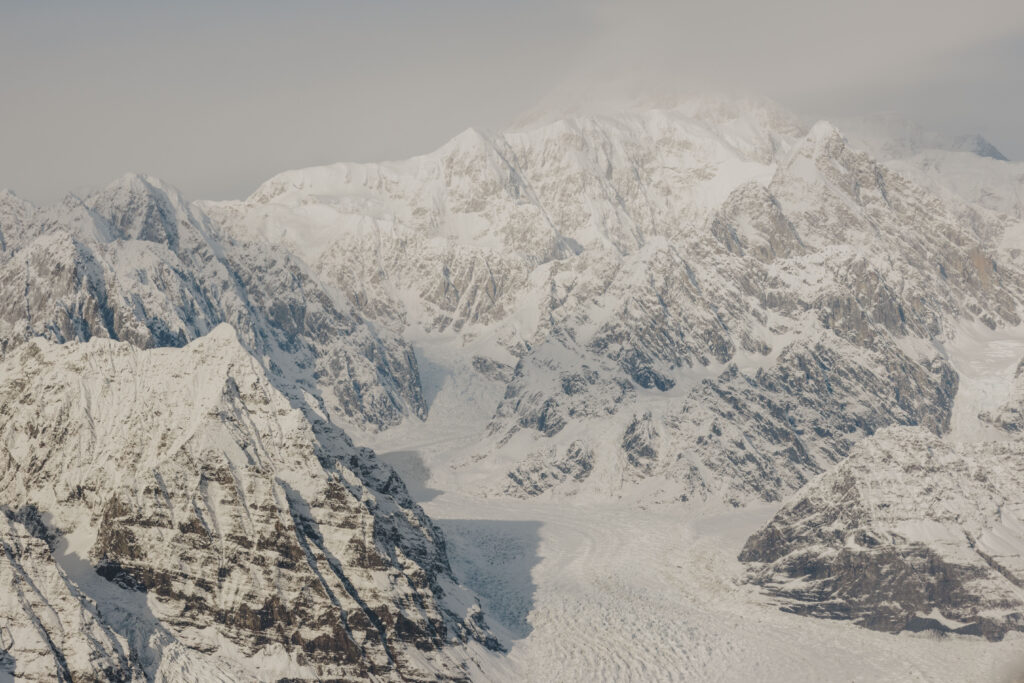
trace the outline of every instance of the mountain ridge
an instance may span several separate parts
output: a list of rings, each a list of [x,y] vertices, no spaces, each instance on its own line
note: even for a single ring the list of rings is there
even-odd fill
[[[420,467],[444,492],[510,510],[619,505],[624,512],[778,508],[777,517],[748,540],[749,580],[801,614],[853,614],[861,623],[893,630],[967,627],[996,638],[1016,629],[1012,619],[980,617],[948,592],[888,609],[881,584],[822,583],[809,598],[790,585],[809,564],[795,562],[780,536],[827,574],[834,546],[808,541],[801,499],[867,528],[872,517],[821,483],[857,468],[890,439],[919,454],[931,448],[960,463],[978,448],[997,466],[1016,446],[979,446],[994,432],[1012,442],[1020,411],[1004,356],[1019,355],[1024,293],[1014,163],[954,146],[927,148],[915,137],[884,159],[828,121],[807,125],[772,103],[706,98],[665,108],[585,115],[494,133],[467,131],[431,153],[400,162],[332,165],[278,173],[243,201],[190,202],[161,180],[129,173],[92,195],[39,208],[0,194],[0,331],[1,440],[2,573],[20,586],[43,585],[0,603],[0,615],[19,622],[14,667],[141,679],[196,670],[213,679],[241,666],[253,677],[376,676],[417,680],[463,679],[529,631],[525,615],[487,594],[492,573],[495,561],[473,559],[503,537],[491,526],[446,518],[460,552],[450,563],[447,540],[368,445],[392,458],[419,456],[398,446],[436,440]],[[889,533],[885,553],[857,555],[865,570],[883,573],[906,543]],[[519,621],[488,625],[474,593]],[[913,547],[925,559],[946,557],[930,536]],[[940,468],[927,469],[919,484],[949,484]],[[912,508],[906,520],[928,523],[933,510]],[[45,615],[78,609],[69,627]],[[982,168],[990,194],[965,178]],[[891,496],[904,475],[882,481]],[[1003,580],[971,564],[993,586]]]

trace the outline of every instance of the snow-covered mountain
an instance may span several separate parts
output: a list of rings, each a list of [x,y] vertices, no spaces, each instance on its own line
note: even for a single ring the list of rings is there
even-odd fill
[[[182,348],[142,350],[128,343],[103,340],[59,345],[32,338],[7,355],[0,366],[2,474],[0,481],[5,526],[1,572],[9,579],[0,614],[11,633],[18,671],[45,680],[66,674],[73,679],[200,678],[401,676],[403,680],[464,677],[465,652],[454,659],[445,652],[474,640],[492,645],[473,599],[455,585],[441,537],[394,473],[325,420],[312,422],[282,394],[228,326],[223,324]]]
[[[1024,163],[1008,161],[998,149],[979,134],[953,137],[938,134],[894,114],[885,114],[840,121],[844,133],[856,144],[865,148],[889,167],[939,195],[964,200],[972,207],[981,207],[1002,218],[998,221],[1012,228],[1003,230],[1004,247],[1019,249],[1024,215]]]
[[[751,579],[784,600],[784,609],[820,617],[848,619],[877,630],[937,630],[1001,638],[1009,630],[1024,630],[1024,450],[1020,441],[953,445],[917,428],[891,428],[861,442],[846,460],[802,489],[771,521],[748,540],[739,558],[751,564]]]
[[[723,550],[748,591],[764,588],[791,612],[846,617],[884,630],[935,628],[998,637],[1019,629],[1018,454],[1024,289],[1022,169],[980,138],[949,139],[887,119],[810,124],[765,100],[712,98],[550,118],[495,134],[469,130],[431,154],[395,163],[333,165],[281,173],[243,201],[191,202],[155,178],[129,175],[91,196],[41,208],[0,193],[0,506],[4,512],[0,572],[18,589],[0,602],[0,674],[136,679],[377,677],[412,680],[523,677],[513,644],[543,624],[549,605],[509,604],[535,573],[495,557],[529,557],[530,536],[506,539],[493,520],[473,526],[481,504],[518,515],[511,528],[528,535],[534,509],[558,530],[563,507],[582,510],[561,540],[579,543],[581,519],[613,519],[656,508],[690,523],[708,511],[782,509],[743,548]],[[654,649],[659,670],[705,674],[672,643]],[[545,642],[576,653],[571,614]],[[673,552],[647,549],[659,593]],[[601,669],[611,679],[648,670],[633,663]],[[576,603],[589,610],[595,600],[634,595],[631,587]],[[432,485],[459,502],[428,506]],[[410,478],[410,488],[371,451],[372,446]],[[544,562],[558,560],[558,544],[545,536]],[[407,494],[442,515],[437,527]],[[705,605],[700,619],[734,624]],[[698,571],[696,585],[726,590]],[[616,623],[598,609],[594,629]],[[744,591],[744,609],[764,607]]]
[[[958,376],[941,348],[963,322],[980,321],[991,328],[1019,325],[1022,278],[998,246],[1008,224],[1004,217],[960,197],[944,196],[913,182],[851,145],[835,127],[824,122],[807,127],[770,103],[709,98],[666,109],[569,119],[494,135],[469,131],[431,155],[392,164],[344,164],[284,173],[261,186],[247,201],[204,206],[219,224],[296,249],[322,280],[340,288],[364,315],[424,348],[448,345],[444,371],[457,376],[481,367],[505,369],[480,378],[490,384],[487,426],[463,466],[479,470],[487,487],[520,495],[591,490],[630,496],[642,480],[641,497],[775,501],[846,455],[854,442],[888,424],[922,425],[941,435],[948,427]]]
[[[424,408],[414,356],[406,343],[367,324],[341,297],[332,297],[299,260],[262,242],[225,239],[203,212],[156,179],[128,175],[83,201],[71,195],[59,205],[36,211],[9,195],[0,198],[0,229],[4,247],[0,264],[0,284],[7,293],[0,304],[0,341],[7,349],[37,334],[61,342],[102,337],[124,340],[140,347],[181,346],[225,321],[235,327],[247,348],[280,383],[294,385],[293,396],[316,396],[316,409],[357,424],[385,427],[408,415],[423,416]]]

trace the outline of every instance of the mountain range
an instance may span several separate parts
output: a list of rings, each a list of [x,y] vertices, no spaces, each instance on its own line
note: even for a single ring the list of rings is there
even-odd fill
[[[564,509],[601,520],[611,509],[642,533],[653,515],[682,525],[723,518],[748,531],[717,554],[731,599],[759,614],[781,609],[793,634],[833,626],[901,633],[907,648],[931,648],[927,633],[959,638],[976,662],[1020,644],[1024,625],[1024,500],[1021,493],[1024,330],[1024,169],[979,136],[948,138],[890,116],[814,124],[759,98],[702,97],[672,104],[537,120],[497,133],[468,130],[432,153],[404,161],[326,166],[283,172],[240,201],[189,201],[160,179],[130,174],[89,196],[41,208],[0,193],[0,506],[4,510],[0,571],[14,589],[0,600],[0,671],[35,680],[329,679],[436,680],[636,678],[626,640],[558,675],[551,659],[525,660],[550,608],[543,583],[531,595],[528,520],[541,524],[541,561],[556,562]],[[680,670],[729,678],[722,670],[698,669],[666,640],[651,657],[654,679]],[[595,647],[564,618],[548,634],[572,652]],[[676,543],[670,533],[640,561],[658,567]],[[496,542],[498,513],[516,515],[515,536]],[[604,617],[609,632],[626,634],[625,618]],[[716,578],[703,593],[689,584],[700,600],[726,587]],[[503,543],[524,566],[498,560]]]

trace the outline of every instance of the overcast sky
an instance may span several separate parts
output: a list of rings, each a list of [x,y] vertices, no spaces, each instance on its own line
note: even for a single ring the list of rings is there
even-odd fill
[[[643,92],[743,91],[768,96],[808,117],[837,117],[882,111],[897,111],[947,133],[981,132],[1011,158],[1024,160],[1024,2],[1005,0],[861,0],[857,2],[733,0],[701,3],[654,0],[453,0],[247,1],[0,0],[0,184],[37,203],[54,202],[68,191],[87,192],[130,170],[161,176],[193,198],[241,198],[278,170],[343,160],[362,161],[402,158],[431,150],[469,126],[496,130],[537,105],[620,82]]]

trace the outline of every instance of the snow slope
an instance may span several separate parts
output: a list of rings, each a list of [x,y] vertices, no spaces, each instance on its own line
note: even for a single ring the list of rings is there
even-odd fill
[[[459,410],[473,416],[477,448],[459,465],[477,473],[473,481],[496,494],[561,497],[587,492],[639,500],[778,500],[843,458],[857,441],[888,425],[922,425],[940,435],[949,429],[958,378],[945,349],[966,325],[1001,330],[1019,326],[1024,279],[1014,257],[998,245],[1006,219],[967,197],[908,179],[847,140],[827,121],[808,126],[768,102],[704,98],[660,109],[634,109],[548,120],[496,134],[468,131],[430,155],[388,164],[338,164],[283,173],[268,181],[245,201],[202,204],[226,234],[259,236],[301,254],[317,277],[342,293],[368,320],[405,338],[417,349],[418,366],[433,361],[448,378],[480,374]]]
[[[493,644],[472,596],[454,584],[441,535],[408,496],[400,480],[370,452],[354,447],[343,432],[324,420],[311,421],[280,392],[226,324],[184,347],[142,350],[127,343],[104,340],[58,345],[36,338],[21,345],[0,363],[0,458],[4,458],[0,486],[5,521],[1,570],[11,581],[0,621],[14,624],[12,655],[19,675],[35,671],[43,680],[66,669],[75,677],[220,680],[376,676],[387,681],[464,678],[473,651]]]
[[[361,676],[495,680],[945,680],[1007,675],[1018,662],[1012,589],[979,564],[962,563],[965,533],[1015,568],[1017,521],[993,507],[1017,505],[1014,486],[960,487],[952,473],[982,461],[988,472],[1012,472],[1019,421],[1024,268],[1019,247],[1019,170],[979,140],[951,141],[916,132],[811,125],[763,100],[705,99],[542,119],[498,134],[469,130],[433,153],[397,163],[336,165],[281,173],[241,202],[187,202],[160,180],[128,175],[95,195],[40,209],[0,193],[0,409],[0,502],[7,512],[0,569],[20,590],[0,605],[0,646],[7,620],[17,622],[16,644],[0,671],[124,671],[126,676],[181,679]],[[782,550],[757,527],[784,518],[803,531],[801,500],[874,530],[871,506],[831,497],[823,482],[859,461],[880,470],[867,501],[902,499],[889,546],[944,559],[920,570],[927,584],[949,565],[981,573],[976,593],[956,604],[943,594],[894,609],[877,583],[844,593],[845,609],[898,630],[893,614],[949,631],[972,625],[1001,643],[966,635],[888,634],[782,612],[801,588],[764,595],[737,559],[747,537],[766,554]],[[811,543],[824,568],[847,548]],[[347,438],[379,450],[407,484]],[[769,578],[791,570],[775,557],[762,567]],[[893,566],[862,554],[867,575]],[[953,512],[927,504],[934,486]],[[882,449],[880,433],[912,435]],[[408,489],[437,520],[437,528],[405,494]]]
[[[786,600],[785,610],[831,618],[851,619],[870,628],[889,631],[936,629],[1000,639],[1010,630],[1024,631],[1024,500],[1024,444],[1013,442],[962,444],[941,440],[919,429],[891,428],[861,442],[848,459],[804,488],[746,542],[739,559],[752,563],[751,579]]]
[[[222,235],[203,212],[157,179],[128,175],[84,200],[70,196],[58,205],[30,211],[10,197],[0,199],[0,234],[6,235],[0,266],[0,287],[11,295],[0,300],[0,350],[11,348],[31,337],[42,336],[60,343],[99,337],[123,340],[140,347],[181,346],[225,322],[233,326],[251,354],[262,363],[276,383],[299,401],[312,396],[315,409],[351,423],[382,429],[408,416],[423,416],[424,408],[411,350],[401,340],[366,323],[347,300],[328,291],[298,259],[258,239],[236,240]]]
[[[937,637],[928,633],[887,634],[862,629],[848,622],[815,620],[779,611],[778,604],[744,581],[744,566],[736,559],[748,535],[773,514],[774,506],[751,506],[743,509],[682,503],[640,506],[597,500],[512,500],[474,495],[472,487],[444,478],[444,462],[463,444],[435,440],[421,445],[396,441],[383,457],[417,485],[423,506],[446,534],[455,574],[481,596],[484,608],[509,647],[509,654],[488,659],[477,681],[587,681],[658,680],[757,681],[1004,681],[1003,675],[1019,665],[1024,638],[1012,633],[997,644],[972,636]],[[392,440],[398,433],[389,431],[383,439]]]

